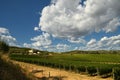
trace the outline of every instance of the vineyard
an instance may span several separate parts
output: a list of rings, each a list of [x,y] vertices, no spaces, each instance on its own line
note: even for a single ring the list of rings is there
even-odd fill
[[[11,59],[24,62],[31,63],[39,65],[46,66],[54,68],[63,69],[69,71],[73,71],[77,73],[83,74],[87,74],[91,76],[96,76],[96,75],[100,76],[104,78],[109,77],[113,77],[114,79],[115,80],[120,80],[120,54],[72,54],[74,55],[68,54],[62,54],[46,55],[23,55],[11,54],[10,57]]]

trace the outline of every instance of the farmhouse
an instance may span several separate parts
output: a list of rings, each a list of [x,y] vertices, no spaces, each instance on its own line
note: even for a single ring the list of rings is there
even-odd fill
[[[28,55],[36,55],[40,54],[40,51],[32,49],[30,50],[28,50]]]

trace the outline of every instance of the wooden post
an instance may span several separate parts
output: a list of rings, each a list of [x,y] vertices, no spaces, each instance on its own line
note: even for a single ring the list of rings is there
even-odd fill
[[[97,68],[97,76],[101,76],[99,74],[99,68],[97,66],[96,70]]]
[[[73,71],[71,69],[71,65],[69,65],[69,71]]]
[[[50,71],[49,73],[49,79],[50,77]]]
[[[59,70],[61,70],[61,65],[59,63]]]
[[[85,66],[86,70],[85,72],[88,74],[88,71],[87,66]]]
[[[114,68],[112,70],[113,79],[115,79]]]

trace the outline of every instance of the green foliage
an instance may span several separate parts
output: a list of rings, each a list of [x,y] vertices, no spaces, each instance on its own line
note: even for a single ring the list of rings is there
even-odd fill
[[[112,67],[110,66],[106,67],[100,67],[98,70],[98,74],[102,76],[100,77],[104,77],[105,78],[111,76],[112,71]]]
[[[39,55],[48,55],[50,53],[46,51],[41,51],[36,49],[26,48],[20,47],[10,46],[9,51],[10,54],[18,54],[22,55],[20,54],[24,55],[28,55],[29,54],[29,50],[33,50],[33,53],[41,52],[40,53]],[[53,54],[53,53],[52,52],[52,54]]]
[[[70,66],[69,68],[69,65],[65,64],[67,65],[64,65],[65,70],[69,70]]]
[[[73,54],[71,55],[76,54],[120,54],[120,50],[99,50],[95,51],[97,50],[93,51],[85,51],[77,50],[73,50],[75,51],[66,52],[62,52],[64,53]]]
[[[0,52],[5,53],[6,53],[10,50],[9,49],[8,43],[7,45],[4,41],[0,41]]]
[[[59,68],[62,69],[64,68],[64,65],[60,64],[59,63]]]
[[[114,73],[114,80],[120,80],[120,67],[115,67],[117,68],[114,68],[113,75]]]
[[[92,76],[96,75],[97,71],[96,67],[92,66],[88,67],[87,68],[87,73],[91,75]]]
[[[77,66],[77,69],[79,73],[84,72],[86,72],[86,67],[84,66]]]
[[[14,54],[28,54],[28,50],[30,50],[30,48],[24,48],[11,46],[9,51],[10,53],[11,55],[11,53]]]
[[[60,54],[55,54],[51,56],[34,55],[22,55],[12,54],[10,55],[11,59],[12,59],[25,62],[37,64],[44,66],[46,66],[56,68],[68,70],[72,70],[71,71],[82,73],[80,72],[86,72],[86,70],[88,74],[93,75],[97,75],[97,74],[101,76],[107,77],[107,76],[112,74],[112,68],[116,67],[120,67],[120,55],[118,54],[76,54],[72,55],[68,54],[64,54],[58,55]],[[88,67],[85,67],[86,66]]]
[[[76,68],[75,65],[70,65],[70,68],[73,72]]]

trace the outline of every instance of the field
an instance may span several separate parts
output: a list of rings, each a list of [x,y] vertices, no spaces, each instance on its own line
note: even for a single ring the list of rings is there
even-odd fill
[[[15,55],[11,55],[9,56],[13,59],[22,60],[37,62],[35,61],[42,62],[51,63],[62,64],[71,65],[80,66],[78,65],[85,66],[93,66],[98,67],[105,66],[109,65],[108,66],[112,65],[110,66],[119,66],[120,62],[120,55],[118,54],[76,54],[72,55],[68,54],[61,54],[49,56],[45,56],[29,55],[17,55],[13,54]]]
[[[37,64],[39,65],[46,66],[54,68],[63,69],[65,70],[72,71],[79,73],[83,73],[87,74],[86,73],[92,76],[98,75],[105,78],[106,77],[110,77],[110,76],[114,77],[113,74],[114,74],[114,70],[116,67],[120,67],[120,54],[60,54],[46,55],[42,55],[44,56],[40,55],[39,56],[37,55],[19,55],[14,54],[10,55],[10,58],[15,60],[20,61],[31,63]]]

